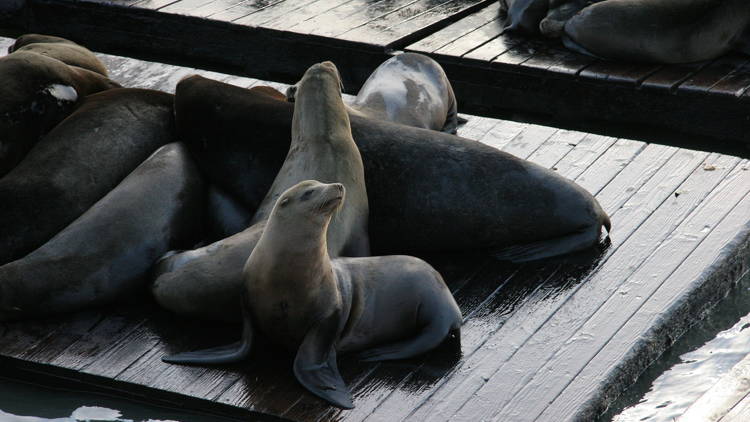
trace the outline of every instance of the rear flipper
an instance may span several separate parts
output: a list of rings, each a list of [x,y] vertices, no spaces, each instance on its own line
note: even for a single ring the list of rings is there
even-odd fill
[[[595,245],[598,240],[600,231],[599,224],[571,234],[562,237],[503,248],[492,253],[495,258],[510,261],[515,263],[519,263],[537,260],[566,254],[585,249]]]
[[[294,373],[299,382],[312,393],[336,406],[347,409],[353,408],[352,397],[338,370],[336,359],[335,343],[339,335],[341,323],[341,313],[338,309],[318,323],[307,333],[298,350],[294,363]]]
[[[369,362],[390,360],[405,359],[413,357],[427,352],[435,348],[441,344],[452,331],[458,332],[460,325],[460,321],[456,324],[452,324],[444,318],[437,318],[424,327],[420,333],[414,338],[384,345],[364,351],[358,354],[360,360]]]
[[[563,31],[561,35],[561,38],[564,46],[570,50],[579,53],[590,56],[596,58],[601,59],[603,58],[591,52],[581,45],[579,44],[571,38]]]
[[[197,351],[180,353],[162,357],[162,361],[169,363],[190,364],[222,364],[239,362],[249,357],[252,348],[253,332],[252,324],[248,308],[243,299],[243,329],[241,341],[231,344]]]

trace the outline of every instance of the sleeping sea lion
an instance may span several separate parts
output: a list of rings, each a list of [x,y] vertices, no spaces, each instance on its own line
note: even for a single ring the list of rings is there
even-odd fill
[[[302,180],[313,178],[324,181],[342,183],[348,188],[350,200],[334,218],[328,233],[328,248],[331,256],[369,256],[369,244],[367,228],[368,212],[367,196],[361,157],[352,138],[349,118],[341,95],[340,76],[333,62],[324,62],[310,67],[298,84],[290,129],[292,141],[287,150],[286,158],[263,201],[250,222],[251,226],[242,232],[199,249],[170,255],[157,264],[153,293],[157,301],[166,308],[182,314],[223,319],[235,319],[240,315],[226,310],[238,310],[237,295],[240,290],[242,266],[260,237],[264,225],[278,197],[287,189]],[[201,303],[194,302],[195,295],[200,295]],[[264,92],[254,94],[266,97]]]
[[[686,63],[713,59],[739,45],[743,33],[750,24],[750,6],[747,0],[607,0],[588,6],[565,23],[563,40],[567,48],[587,54],[608,59],[631,61],[663,63]]]
[[[104,64],[97,58],[95,54],[86,48],[69,40],[62,38],[53,36],[38,34],[26,34],[17,38],[14,44],[7,49],[9,53],[20,51],[32,52],[50,57],[72,66],[76,66],[102,75],[107,77],[108,73]]]
[[[484,144],[448,134],[351,115],[350,119],[353,137],[362,155],[370,212],[370,242],[376,254],[391,254],[462,251],[481,249],[495,251],[501,258],[524,261],[559,255],[591,247],[598,242],[602,225],[609,229],[609,219],[592,195],[571,181],[549,170]],[[176,108],[178,131],[195,156],[204,158],[202,168],[206,177],[245,204],[255,201],[254,192],[268,189],[271,183],[263,184],[268,177],[253,166],[262,157],[272,163],[288,151],[294,105],[265,97],[245,89],[196,76],[182,81],[177,87]],[[192,267],[189,283],[183,278],[183,285],[199,285],[220,292],[222,285],[211,286],[218,278],[233,279],[237,271],[210,257],[207,249],[184,253],[183,272]],[[248,248],[234,236],[207,248],[221,248],[221,254],[237,254],[232,260],[239,260]],[[208,293],[204,291],[191,293],[183,288],[185,303],[203,303]],[[237,302],[218,301],[225,308],[234,306],[234,318],[240,318]],[[209,309],[204,316],[226,319],[230,312],[212,313]],[[249,126],[260,135],[248,136],[243,129]],[[177,313],[190,312],[190,308],[173,308]],[[263,169],[273,176],[277,171],[269,166]],[[212,137],[219,127],[221,136]]]
[[[353,408],[351,395],[337,368],[336,358],[339,353],[361,352],[360,357],[368,361],[403,359],[424,353],[438,346],[449,336],[460,340],[461,312],[440,274],[424,261],[410,256],[395,256],[330,259],[326,233],[332,216],[344,201],[345,189],[341,183],[323,184],[316,181],[303,181],[285,191],[278,199],[268,219],[263,233],[243,269],[245,310],[242,341],[237,345],[163,357],[164,361],[174,363],[226,363],[239,361],[249,357],[255,331],[263,333],[276,343],[297,352],[294,362],[294,373],[299,382],[311,392],[337,406],[345,408]]]
[[[87,70],[67,65],[53,58],[30,52],[20,51],[0,58],[0,136],[0,178],[16,165],[17,165],[41,136],[70,114],[86,95],[120,86],[105,77]]]
[[[173,140],[173,95],[151,90],[120,88],[87,96],[78,109],[37,143],[22,162],[0,180],[0,265],[22,257],[40,246],[82,214],[114,187],[137,166],[161,146]]]
[[[436,61],[425,55],[414,53],[401,53],[387,60],[378,67],[365,82],[354,99],[348,105],[352,112],[361,116],[384,120],[416,127],[441,131],[455,134],[458,126],[457,103],[452,87],[443,69]]]
[[[22,259],[0,266],[0,321],[38,317],[110,303],[146,286],[148,273],[154,261],[171,248],[189,246],[201,219],[200,206],[205,194],[198,171],[182,144],[174,143],[162,147],[140,165],[110,192],[71,224],[42,246]]]

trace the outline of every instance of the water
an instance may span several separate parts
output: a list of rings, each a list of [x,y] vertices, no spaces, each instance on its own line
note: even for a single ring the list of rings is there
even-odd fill
[[[4,378],[0,378],[0,422],[229,422],[237,420],[217,416],[158,406],[86,391],[76,391],[75,384],[56,388]]]
[[[599,420],[621,422],[647,421],[652,422],[672,422],[680,416],[702,395],[707,391],[723,376],[750,353],[750,274],[747,274],[734,290],[711,311],[708,317],[694,326],[652,365],[639,379],[636,384],[623,394]]]

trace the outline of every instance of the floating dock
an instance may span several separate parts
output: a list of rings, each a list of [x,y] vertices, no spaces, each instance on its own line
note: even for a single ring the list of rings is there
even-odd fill
[[[158,308],[145,293],[126,304],[34,321],[0,324],[0,373],[44,374],[99,386],[113,392],[229,416],[261,419],[375,421],[420,420],[480,421],[591,421],[684,331],[724,295],[731,294],[750,267],[750,162],[743,158],[526,123],[466,115],[468,122],[458,133],[553,169],[592,192],[612,219],[611,241],[599,249],[553,261],[518,266],[504,263],[482,255],[449,255],[425,257],[444,275],[464,315],[460,357],[439,349],[423,357],[400,362],[366,363],[342,356],[339,367],[354,396],[355,410],[341,410],[325,404],[298,385],[292,373],[292,357],[260,346],[250,362],[231,366],[195,367],[165,364],[159,359],[165,354],[233,342],[239,334],[238,326],[182,320]],[[100,53],[113,78],[124,86],[150,88],[173,92],[178,79],[194,73],[244,87],[265,83],[283,90],[283,84]],[[747,421],[750,397],[735,403],[733,413]],[[2,52],[13,40],[0,38]]]
[[[492,117],[554,122],[554,126],[624,137],[636,136],[683,146],[710,145],[713,150],[741,145],[746,155],[750,139],[750,57],[731,54],[708,62],[680,65],[621,64],[599,60],[567,51],[558,41],[503,35],[496,0],[49,0],[17,0],[26,6],[4,25],[28,32],[51,33],[78,41],[98,51],[117,52],[133,57],[152,56],[216,67],[262,79],[291,83],[312,63],[330,59],[347,72],[342,75],[348,92],[354,94],[374,68],[389,56],[400,51],[414,51],[431,55],[446,68],[464,112]]]

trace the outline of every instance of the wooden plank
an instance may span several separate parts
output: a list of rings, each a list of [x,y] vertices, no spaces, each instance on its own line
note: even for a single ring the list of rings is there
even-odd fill
[[[131,7],[155,10],[169,5],[177,2],[180,0],[142,0],[132,4]]]
[[[209,2],[199,7],[193,9],[188,13],[192,16],[205,18],[210,16],[219,14],[239,5],[239,4],[244,2],[246,0],[210,0]],[[258,4],[255,1],[254,4]]]
[[[290,30],[299,24],[315,17],[351,0],[318,0],[309,2],[302,7],[263,23],[264,27],[282,30]]]
[[[214,20],[229,22],[237,21],[259,11],[274,7],[289,0],[280,0],[265,2],[258,2],[254,0],[243,0],[222,11],[213,13],[207,16]]]
[[[488,29],[488,31],[494,31],[498,32],[498,36],[495,37],[473,48],[467,52],[463,53],[462,57],[473,60],[490,63],[497,57],[506,52],[522,41],[519,37],[501,36],[499,34],[502,30],[502,28],[498,28],[499,22],[492,26],[493,29]],[[489,37],[492,34],[488,33]]]
[[[496,16],[495,19],[488,22],[469,33],[443,46],[434,52],[446,56],[453,56],[460,57],[473,51],[489,42],[496,37],[500,36],[503,30],[502,24]],[[495,52],[495,56],[499,55],[506,51],[509,47],[505,45],[498,45],[497,42],[492,44],[500,50]],[[481,53],[476,53],[477,57]],[[491,60],[488,57],[487,61]]]
[[[740,99],[750,88],[750,61],[738,67],[729,74],[710,87],[709,94],[730,95]]]
[[[639,84],[643,88],[660,90],[669,92],[675,90],[677,86],[711,63],[711,62],[671,65],[666,65],[647,77]]]
[[[597,199],[613,219],[613,229],[617,235],[612,237],[612,244],[600,260],[605,262],[618,249],[650,214],[692,170],[696,164],[695,159],[684,154],[677,154],[674,148],[651,145],[637,155],[632,163],[622,171],[597,194]],[[481,350],[466,359],[458,370],[462,372],[463,377],[455,377],[434,391],[412,416],[413,420],[451,419],[460,408],[469,409],[466,403],[476,396],[477,391],[491,380],[507,359],[524,352],[532,334],[547,327],[555,316],[560,317],[558,309],[569,302],[569,298],[584,286],[588,286],[589,280],[584,280],[575,286],[556,295],[553,300],[545,302],[546,307],[537,313],[533,308],[517,316],[523,320],[515,320],[515,315],[508,323],[489,338],[488,342],[505,345],[501,348],[489,351]],[[491,402],[500,405],[505,396],[494,396]],[[520,376],[516,373],[505,382],[511,382]],[[482,406],[478,404],[477,409],[487,408],[489,401]],[[692,167],[686,170],[685,165]]]
[[[747,422],[750,418],[750,392],[744,399],[739,403],[726,415],[721,419],[721,422]]]
[[[719,420],[724,417],[727,413],[744,399],[750,390],[750,354],[733,367],[728,374],[723,377],[708,391],[689,407],[685,413],[679,419],[680,422],[714,422]],[[750,212],[750,200],[745,210]]]
[[[541,400],[532,403],[528,401],[543,397],[553,399],[558,396],[593,357],[641,307],[644,298],[648,298],[684,261],[709,232],[705,231],[696,234],[690,231],[691,226],[703,221],[712,226],[721,220],[727,210],[720,207],[724,212],[717,212],[714,204],[710,207],[713,219],[701,212],[703,201],[728,172],[737,166],[739,158],[724,156],[712,156],[705,160],[718,168],[714,171],[708,172],[700,168],[679,188],[684,193],[660,206],[653,216],[634,236],[633,241],[643,242],[646,237],[660,243],[646,247],[650,252],[645,261],[640,257],[628,257],[626,266],[608,272],[606,265],[588,282],[599,284],[600,277],[606,277],[607,286],[599,306],[594,304],[596,311],[584,323],[574,330],[566,330],[568,337],[560,346],[549,344],[549,348],[560,347],[554,353],[523,386],[497,415],[501,418],[516,416],[523,407],[522,415],[518,420],[536,420],[549,403]],[[658,236],[663,235],[655,230],[659,224],[668,235],[663,241]],[[630,268],[641,264],[636,271]],[[570,416],[561,415],[563,419]]]
[[[620,63],[605,61],[600,61],[593,64],[580,72],[580,76],[594,81],[629,85],[634,87],[638,85],[648,77],[662,68],[662,65],[644,64],[630,64],[624,65]]]
[[[701,205],[683,228],[682,242],[691,242],[705,237],[699,248],[694,249],[684,262],[650,297],[643,295],[643,306],[596,355],[572,381],[571,385],[545,410],[545,414],[569,414],[581,410],[581,402],[594,400],[607,387],[603,384],[632,381],[642,370],[639,366],[644,365],[656,358],[665,347],[665,338],[674,340],[679,333],[673,327],[687,328],[698,314],[713,303],[699,294],[694,298],[700,305],[686,305],[686,297],[703,288],[711,291],[719,299],[725,290],[705,281],[714,276],[712,266],[704,266],[706,262],[722,263],[717,257],[734,251],[726,246],[735,243],[739,233],[747,232],[748,196],[743,199],[736,193],[747,192],[750,181],[750,176],[740,163],[721,183]],[[666,320],[674,317],[675,313],[685,322],[667,324]],[[589,414],[597,413],[603,407],[592,402]],[[642,362],[624,369],[622,362]],[[726,280],[729,285],[733,284],[735,280]],[[605,397],[609,401],[615,397]]]
[[[361,24],[344,31],[338,31],[337,38],[360,42],[366,42],[381,45],[385,45],[397,38],[399,35],[392,33],[389,29],[405,21],[412,20],[421,16],[432,9],[445,10],[447,14],[456,12],[450,7],[455,6],[455,0],[438,0],[437,2],[428,0],[421,0],[411,1],[407,0],[394,9],[382,14],[374,19],[369,19]]]
[[[387,12],[393,7],[396,2],[383,0],[367,3],[360,0],[352,0],[329,10],[315,17],[298,24],[294,29],[295,32],[307,34],[313,34],[324,36],[333,36],[342,29],[350,29],[366,22],[371,18]]]
[[[107,315],[96,327],[48,361],[50,365],[76,370],[80,370],[93,361],[101,354],[109,350],[112,344],[123,339],[144,323],[144,318],[134,318],[133,315],[125,314],[116,311]]]
[[[519,65],[529,59],[538,52],[547,50],[547,45],[542,40],[536,39],[524,39],[520,42],[518,42],[510,48],[492,60],[492,64],[513,65]],[[510,36],[504,35],[502,36],[505,37],[510,38]]]
[[[478,12],[456,22],[439,31],[427,36],[405,48],[406,50],[426,53],[435,52],[449,44],[454,44],[458,40],[478,31],[487,30],[486,25],[498,20],[499,6],[499,2],[496,2]],[[487,40],[493,37],[489,37],[483,40]],[[476,37],[477,33],[471,36]]]
[[[677,87],[677,90],[681,92],[698,93],[703,93],[708,91],[715,84],[732,73],[733,71],[749,62],[746,57],[742,57],[733,55],[724,55],[703,68],[698,72],[688,78]]]
[[[158,9],[160,12],[182,14],[189,15],[191,11],[195,9],[205,5],[211,2],[211,0],[180,0],[173,3],[171,3]]]

